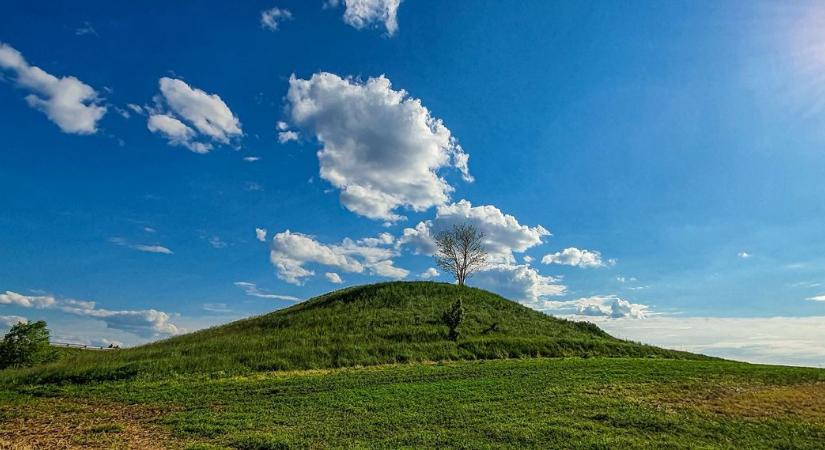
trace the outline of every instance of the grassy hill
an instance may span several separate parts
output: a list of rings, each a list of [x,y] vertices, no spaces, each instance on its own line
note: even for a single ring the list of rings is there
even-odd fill
[[[615,339],[594,325],[558,319],[536,311],[483,290],[442,283],[422,282],[393,282],[348,288],[333,292],[276,312],[130,349],[100,352],[83,352],[43,367],[0,373],[0,382],[82,382],[134,378],[158,378],[173,374],[239,374],[262,371],[329,368],[412,362],[536,357],[583,356],[694,358],[698,356]],[[442,313],[460,297],[467,313],[458,342],[449,341],[447,328],[440,320]]]
[[[190,449],[397,448],[821,448],[825,438],[825,370],[753,365],[697,356],[615,339],[594,326],[552,318],[482,290],[432,283],[389,283],[343,289],[277,312],[135,348],[115,351],[69,351],[56,363],[28,369],[0,371],[0,448],[181,448]],[[447,328],[438,320],[449,305],[460,296],[468,313],[458,342],[447,339]]]

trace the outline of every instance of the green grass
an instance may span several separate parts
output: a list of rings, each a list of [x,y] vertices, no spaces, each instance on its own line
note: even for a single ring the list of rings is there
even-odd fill
[[[0,371],[0,449],[22,444],[38,447],[239,449],[340,448],[821,448],[825,438],[825,370],[732,363],[615,339],[595,326],[552,318],[485,291],[434,283],[387,283],[340,290],[273,313],[131,349],[106,351],[66,351],[58,362],[31,368]],[[447,339],[447,327],[439,321],[441,314],[460,296],[467,312],[458,342]]]
[[[167,447],[264,449],[277,448],[428,448],[441,447],[468,448],[820,448],[825,439],[825,374],[824,370],[751,365],[724,361],[621,358],[539,358],[534,359],[415,364],[298,372],[267,373],[217,378],[192,375],[161,380],[134,380],[81,385],[28,386],[6,391],[7,401],[0,401],[0,429],[13,427],[3,422],[22,413],[64,420],[59,408],[78,414],[66,403],[78,402],[84,405],[131,405],[130,409],[149,408],[163,412],[145,423],[158,426],[169,437]],[[126,431],[112,434],[125,439]]]
[[[698,356],[615,339],[592,324],[561,320],[535,311],[486,291],[441,283],[419,282],[393,282],[349,288],[318,297],[292,307],[265,315],[131,349],[77,353],[51,364],[29,369],[0,372],[0,383],[78,383],[137,378],[158,378],[182,374],[214,374],[218,376],[266,371],[329,368],[435,361],[516,358],[551,356],[613,356],[694,358]],[[461,336],[457,342],[449,341],[447,327],[440,322],[441,315],[457,298],[461,298],[466,310],[466,321],[460,328]]]

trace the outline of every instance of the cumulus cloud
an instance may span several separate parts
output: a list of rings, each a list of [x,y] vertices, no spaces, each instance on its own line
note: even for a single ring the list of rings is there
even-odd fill
[[[262,242],[266,242],[267,229],[257,228],[255,228],[256,238],[258,240]]]
[[[344,282],[343,281],[339,274],[332,272],[326,272],[325,274],[325,278],[332,283],[336,284],[340,284]]]
[[[165,137],[170,144],[183,146],[196,153],[208,153],[212,148],[214,143],[221,144],[228,144],[242,136],[241,123],[219,96],[214,94],[209,94],[199,89],[191,87],[182,80],[164,77],[159,80],[160,94],[155,97],[155,106],[151,109],[147,125],[149,130]]]
[[[354,273],[362,273],[366,270],[373,274],[390,278],[405,278],[410,273],[405,269],[395,267],[392,258],[398,254],[394,248],[379,247],[377,243],[360,241],[354,241],[346,237],[340,244],[329,245],[321,243],[311,236],[286,230],[274,236],[271,243],[270,260],[277,269],[278,277],[292,284],[302,284],[304,279],[313,275],[313,271],[306,268],[305,264],[317,264],[332,267],[345,272]],[[382,242],[379,236],[376,242]]]
[[[96,307],[96,302],[70,299],[58,299],[51,295],[45,295],[31,296],[8,291],[0,295],[0,304],[13,304],[27,308],[52,309],[79,316],[88,317],[102,321],[107,327],[146,337],[157,337],[177,334],[181,331],[170,321],[170,315],[164,312],[153,309],[143,310],[110,310]]]
[[[243,290],[246,295],[261,298],[273,299],[289,301],[300,301],[298,297],[270,293],[258,288],[256,284],[251,282],[240,281],[233,284]]]
[[[565,301],[546,301],[538,308],[544,311],[562,315],[593,316],[615,318],[628,318],[641,319],[646,317],[650,312],[650,308],[646,305],[633,303],[614,295],[603,295],[601,296],[594,296]]]
[[[462,200],[452,204],[438,206],[435,219],[421,222],[414,228],[406,228],[399,240],[399,245],[408,245],[417,253],[432,255],[436,250],[433,237],[441,231],[450,229],[453,225],[465,223],[473,225],[480,231],[484,233],[484,245],[489,254],[491,260],[498,263],[515,263],[513,252],[521,253],[532,247],[542,243],[542,238],[551,235],[549,231],[540,225],[533,227],[520,224],[514,216],[504,213],[494,206],[490,205],[473,206],[468,200]]]
[[[825,294],[821,295],[819,295],[806,298],[806,300],[813,301],[821,302],[825,302]]]
[[[97,124],[107,111],[106,107],[100,105],[101,99],[93,88],[72,76],[56,77],[38,67],[29,65],[21,53],[7,44],[0,42],[0,69],[12,73],[17,86],[30,92],[24,99],[29,106],[42,112],[64,132],[74,134],[93,134],[97,132]]]
[[[606,264],[602,259],[600,252],[583,249],[579,249],[574,247],[569,247],[559,252],[545,255],[541,260],[543,264],[557,264],[573,266],[584,268],[592,268],[603,267],[606,265],[612,265],[613,260],[609,260]]]
[[[396,221],[404,218],[395,211],[402,206],[419,212],[447,202],[453,189],[437,172],[441,169],[451,167],[459,169],[466,180],[471,180],[466,164],[467,156],[441,121],[432,117],[428,109],[417,99],[409,97],[405,91],[392,89],[390,82],[386,77],[369,78],[366,82],[322,72],[314,74],[308,81],[291,76],[287,99],[292,122],[316,137],[323,147],[317,154],[320,164],[320,176],[339,189],[341,202],[350,211],[374,219]]]
[[[53,296],[45,295],[36,295],[38,296],[24,295],[10,291],[6,291],[5,293],[0,294],[0,304],[7,304],[27,308],[36,308],[40,309],[52,307],[56,305],[56,300]]]
[[[419,278],[426,279],[431,279],[439,276],[440,275],[436,268],[430,267],[420,274],[419,273]]]
[[[125,247],[139,251],[143,252],[161,254],[165,254],[169,255],[174,254],[173,251],[166,247],[161,245],[133,244],[122,238],[118,237],[114,237],[109,239],[109,243],[110,242],[116,245]]]
[[[291,131],[282,131],[278,133],[278,139],[279,143],[284,144],[291,141],[297,141],[299,138],[299,132]]]
[[[751,257],[753,255],[745,251],[740,251],[737,255],[739,258],[743,259],[747,259]]]
[[[279,24],[285,21],[292,20],[293,16],[289,10],[275,7],[270,9],[262,11],[260,17],[260,22],[262,27],[270,31],[277,31],[279,27]]]
[[[176,118],[166,114],[154,114],[148,117],[147,128],[152,132],[164,136],[171,145],[178,145],[183,146],[196,153],[203,154],[208,153],[212,148],[211,144],[200,142],[194,140],[197,134],[194,130]]]
[[[520,265],[514,264],[494,264],[475,274],[466,282],[470,285],[492,291],[506,298],[520,302],[532,307],[539,303],[544,297],[563,295],[566,291],[566,286],[559,284],[559,278],[539,274],[537,270],[525,264]]]
[[[359,30],[371,27],[383,25],[386,30],[387,35],[392,36],[398,31],[397,12],[402,0],[328,0],[325,5],[329,7],[335,7],[342,3],[346,6],[343,18],[344,22]]]

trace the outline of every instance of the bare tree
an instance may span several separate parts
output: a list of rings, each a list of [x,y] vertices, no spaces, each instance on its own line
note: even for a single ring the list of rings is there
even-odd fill
[[[442,269],[455,277],[459,286],[463,286],[466,280],[473,273],[484,267],[487,261],[487,253],[482,242],[485,235],[471,224],[464,223],[455,225],[449,230],[442,231],[436,234],[435,241],[437,248],[435,256],[437,265]]]

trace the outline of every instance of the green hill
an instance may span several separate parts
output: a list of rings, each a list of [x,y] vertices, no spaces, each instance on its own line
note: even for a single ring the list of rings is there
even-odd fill
[[[261,371],[329,368],[430,361],[576,356],[698,358],[693,355],[615,339],[594,325],[555,318],[482,290],[442,283],[422,282],[392,282],[347,288],[324,295],[276,312],[130,349],[100,352],[85,352],[45,366],[1,373],[0,380],[15,382],[81,382],[134,378],[160,378],[170,374],[238,374]],[[449,340],[447,327],[441,322],[441,314],[460,297],[467,313],[457,342]]]

